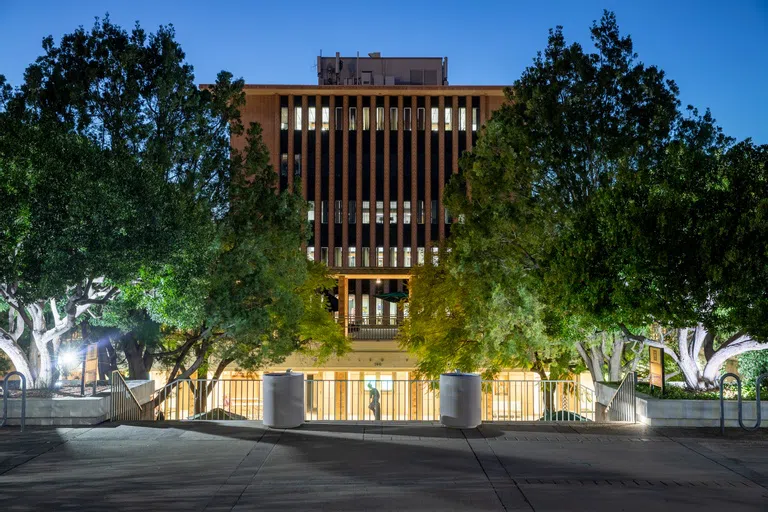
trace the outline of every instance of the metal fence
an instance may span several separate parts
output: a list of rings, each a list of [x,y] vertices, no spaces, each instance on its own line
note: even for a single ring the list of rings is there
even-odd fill
[[[510,380],[502,381],[483,381],[482,406],[483,410],[482,421],[595,421],[595,400],[594,391],[574,381],[560,380]]]
[[[440,421],[438,380],[317,380],[309,378],[304,382],[305,420],[311,421]],[[594,392],[574,381],[484,381],[482,388],[482,421],[595,421],[595,405]],[[186,379],[173,382],[157,391],[154,396],[155,414],[158,419],[173,420],[261,420],[263,416],[263,389],[261,380],[243,379],[212,380],[208,379]]]
[[[144,419],[144,413],[143,408],[136,398],[123,377],[118,370],[111,373],[111,388],[110,421],[138,421]]]
[[[630,372],[625,375],[618,388],[608,403],[605,409],[605,413],[607,421],[613,421],[636,422],[636,373]]]

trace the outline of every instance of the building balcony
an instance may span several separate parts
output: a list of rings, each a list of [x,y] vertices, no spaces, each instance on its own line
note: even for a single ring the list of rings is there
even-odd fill
[[[354,340],[395,340],[403,320],[396,317],[370,316],[355,316],[349,317],[337,316],[336,321],[345,325],[349,337]]]

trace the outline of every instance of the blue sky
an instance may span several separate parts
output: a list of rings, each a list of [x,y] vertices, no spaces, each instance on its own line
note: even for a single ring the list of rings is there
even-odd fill
[[[589,44],[588,26],[606,8],[616,12],[622,32],[631,34],[641,61],[659,66],[680,85],[682,103],[710,109],[726,132],[738,138],[752,137],[758,143],[768,143],[768,0],[630,1],[609,0],[531,1],[503,0],[443,1],[392,0],[388,2],[342,1],[253,1],[89,0],[0,0],[0,71],[14,84],[19,84],[25,67],[41,53],[41,37],[51,34],[56,38],[80,25],[91,26],[94,17],[109,12],[114,21],[128,28],[137,20],[150,31],[160,24],[172,23],[200,83],[211,82],[219,70],[226,69],[250,83],[314,83],[316,54],[381,52],[383,56],[448,56],[450,84],[509,84],[517,78],[538,50],[545,47],[548,29],[561,24],[568,40]]]

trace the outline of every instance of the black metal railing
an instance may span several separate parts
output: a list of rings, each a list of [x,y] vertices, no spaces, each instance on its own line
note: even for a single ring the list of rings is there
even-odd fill
[[[390,317],[376,316],[348,316],[350,317],[337,316],[336,320],[340,323],[346,323],[347,331],[351,338],[357,340],[392,340],[396,338],[399,328],[403,320],[394,316]]]

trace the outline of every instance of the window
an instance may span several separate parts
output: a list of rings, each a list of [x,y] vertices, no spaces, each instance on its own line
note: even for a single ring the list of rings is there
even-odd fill
[[[390,130],[397,130],[398,128],[398,108],[396,107],[390,107]]]
[[[314,107],[310,107],[309,109],[308,107],[308,130],[315,130],[316,124],[316,110],[318,110]]]
[[[342,267],[343,266],[342,257],[342,248],[340,247],[336,247],[334,251],[334,266],[338,267]]]
[[[377,107],[376,110],[376,131],[380,131],[384,129],[384,108],[382,107]]]
[[[411,267],[412,265],[412,260],[411,262],[412,254],[411,247],[404,247],[404,267]]]
[[[343,220],[342,201],[340,200],[335,200],[334,207],[335,211],[334,212],[334,222],[337,224],[341,224]]]
[[[308,221],[310,221],[311,222],[315,220],[315,201],[308,201],[308,209],[307,213],[308,217]]]
[[[363,130],[370,130],[370,108],[368,107],[363,107]]]
[[[439,109],[436,107],[432,107],[431,110],[431,127],[432,131],[438,131],[439,127]]]
[[[287,153],[283,153],[281,154],[280,163],[280,168],[281,176],[287,176],[288,174],[288,155]]]
[[[362,318],[367,319],[369,315],[369,309],[370,301],[369,294],[362,294],[361,297],[361,308]]]
[[[322,107],[322,123],[321,130],[324,131],[328,131],[329,129],[330,121],[329,117],[330,115],[330,111],[329,107]]]
[[[376,247],[377,267],[383,267],[384,265],[384,248],[382,247]]]
[[[321,224],[327,224],[328,222],[328,203],[326,200],[322,200],[321,203]]]
[[[420,224],[424,224],[425,222],[425,205],[423,200],[419,200],[417,203],[417,223]]]
[[[353,318],[356,316],[356,310],[355,295],[351,293],[348,297],[348,310],[347,310],[350,317]]]
[[[437,224],[438,210],[438,201],[436,200],[432,200],[431,203],[431,224]]]
[[[343,128],[343,111],[342,107],[335,107],[335,118],[334,122],[336,131],[337,130],[342,130]]]
[[[409,201],[404,201],[403,203],[404,207],[403,216],[403,223],[406,224],[411,224],[411,202]]]
[[[384,214],[384,205],[383,201],[376,201],[376,223],[379,224],[383,224]]]
[[[301,176],[301,154],[295,154],[294,157],[294,175],[297,176]]]
[[[444,110],[445,131],[451,131],[452,129],[452,107],[447,107]]]
[[[458,129],[461,131],[466,131],[466,125],[467,127],[466,118],[466,108],[464,107],[460,107],[459,109],[458,122],[459,124]]]
[[[444,208],[444,212],[445,222],[447,224],[451,224],[452,222],[452,218],[449,212],[448,208]]]
[[[288,108],[286,107],[281,107],[281,122],[280,129],[283,130],[287,130],[288,128]]]
[[[356,130],[356,107],[350,107],[349,110],[349,131]]]
[[[362,223],[365,224],[370,224],[370,201],[363,201],[362,204]]]
[[[411,113],[411,108],[406,106],[403,110],[403,114],[404,130],[410,131],[412,129],[411,124],[412,124]]]
[[[398,266],[397,259],[397,247],[391,247],[390,250],[390,266],[392,267],[396,267]]]
[[[437,247],[432,247],[432,263],[433,265],[437,265],[439,260],[439,256],[438,251],[439,253],[439,248]]]
[[[307,247],[307,256],[308,260],[313,261],[314,261],[315,257],[315,248],[313,247]]]
[[[355,200],[351,200],[349,201],[348,210],[348,214],[349,224],[355,224],[356,222],[356,202]]]
[[[421,131],[425,130],[425,108],[421,107],[420,106],[417,110],[417,130]]]
[[[301,130],[302,126],[302,108],[300,107],[294,107],[294,113],[295,119],[294,126],[294,130]]]
[[[321,262],[325,264],[326,265],[328,265],[328,247],[321,247]]]
[[[356,267],[356,248],[354,247],[349,247],[348,252],[348,266],[351,268]]]
[[[473,108],[472,111],[472,131],[477,131],[478,127],[479,113],[479,109],[477,108]]]
[[[397,222],[397,201],[390,201],[390,214],[389,216],[390,220],[390,224],[396,224]]]
[[[423,265],[425,260],[425,248],[423,247],[418,247],[417,250],[417,264],[419,265]]]
[[[370,247],[362,247],[362,266],[365,267],[369,267],[370,265]]]

